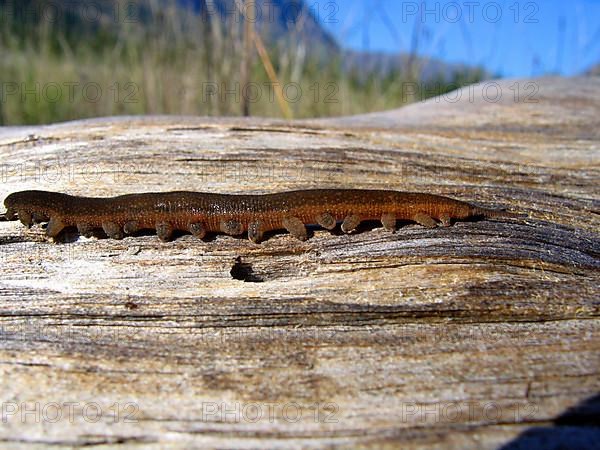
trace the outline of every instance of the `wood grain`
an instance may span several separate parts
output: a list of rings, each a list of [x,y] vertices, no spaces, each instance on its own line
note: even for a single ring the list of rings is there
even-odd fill
[[[2,415],[0,438],[3,447],[102,445],[153,448],[281,448],[285,447],[494,448],[532,442],[592,443],[597,427],[565,425],[557,417],[587,417],[598,412],[600,357],[599,289],[600,281],[600,79],[546,79],[498,81],[503,97],[496,103],[468,95],[487,86],[462,89],[458,102],[443,97],[389,112],[361,116],[298,122],[257,119],[182,117],[120,117],[35,127],[0,128],[1,198],[17,190],[40,189],[99,196],[148,191],[189,190],[230,193],[258,193],[307,188],[381,188],[435,193],[490,207],[526,212],[530,218],[474,222],[430,230],[411,224],[390,235],[378,225],[350,235],[319,230],[305,243],[280,233],[260,245],[223,235],[204,243],[186,234],[167,244],[150,235],[117,240],[80,238],[67,233],[61,246],[48,241],[39,227],[28,230],[16,222],[0,222],[0,360]],[[515,99],[513,84],[537,87],[536,96]]]

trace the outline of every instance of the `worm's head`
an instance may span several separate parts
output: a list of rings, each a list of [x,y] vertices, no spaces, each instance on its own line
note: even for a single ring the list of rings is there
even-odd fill
[[[10,194],[5,200],[4,203],[6,210],[5,216],[7,220],[16,220],[18,215],[20,220],[26,225],[31,226],[31,215],[46,210],[47,204],[44,191],[31,191],[22,191]]]

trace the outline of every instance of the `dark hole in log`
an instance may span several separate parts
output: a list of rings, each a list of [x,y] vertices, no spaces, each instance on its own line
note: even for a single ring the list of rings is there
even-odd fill
[[[254,273],[253,269],[251,264],[242,262],[240,257],[238,256],[235,263],[232,267],[230,273],[233,279],[240,280],[246,282],[263,282],[262,278]]]

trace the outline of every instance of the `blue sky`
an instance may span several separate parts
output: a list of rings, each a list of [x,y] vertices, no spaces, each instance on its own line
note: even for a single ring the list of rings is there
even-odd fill
[[[481,65],[491,72],[505,77],[532,76],[554,73],[565,75],[577,75],[600,61],[600,0],[539,0],[535,1],[499,0],[440,0],[436,1],[372,0],[306,0],[318,17],[323,25],[332,32],[343,46],[360,50],[392,52],[407,51],[416,47],[419,54],[434,56],[447,61]]]

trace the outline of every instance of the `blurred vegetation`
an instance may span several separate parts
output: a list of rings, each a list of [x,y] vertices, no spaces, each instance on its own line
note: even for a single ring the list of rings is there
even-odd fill
[[[244,27],[238,22],[227,23],[184,11],[173,4],[152,7],[134,12],[113,9],[85,18],[78,11],[43,8],[43,2],[31,0],[13,1],[0,0],[0,125],[49,123],[88,117],[134,114],[240,115],[243,92],[248,93],[251,115],[278,117],[283,116],[261,58],[244,50]],[[449,80],[439,79],[422,82],[410,74],[399,71],[366,75],[342,69],[341,53],[330,55],[312,51],[292,31],[289,41],[296,45],[265,45],[294,118],[356,114],[398,107],[406,103],[440,94],[480,80],[484,72],[472,71],[456,74]],[[244,58],[248,59],[249,84],[243,83],[241,69]]]

